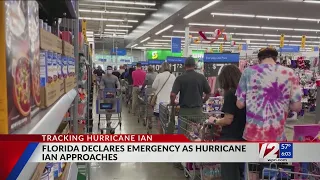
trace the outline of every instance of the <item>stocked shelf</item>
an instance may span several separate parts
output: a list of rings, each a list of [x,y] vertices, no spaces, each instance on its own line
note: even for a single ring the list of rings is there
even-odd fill
[[[45,109],[41,111],[34,117],[32,119],[30,123],[15,131],[13,134],[54,134],[57,130],[62,121],[65,114],[69,108],[75,98],[77,94],[77,92],[74,88],[67,93],[62,96],[56,103],[46,109]]]

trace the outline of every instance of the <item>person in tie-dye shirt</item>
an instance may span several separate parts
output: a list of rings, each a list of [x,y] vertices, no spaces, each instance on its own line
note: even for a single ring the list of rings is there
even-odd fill
[[[249,67],[245,69],[240,80],[236,93],[237,99],[237,107],[242,108],[246,107],[246,123],[243,138],[248,141],[286,141],[285,130],[285,125],[289,110],[298,112],[302,109],[301,98],[302,92],[300,87],[298,78],[295,75],[293,70],[278,64],[276,64],[278,53],[275,49],[269,48],[259,50],[258,56],[260,64]]]

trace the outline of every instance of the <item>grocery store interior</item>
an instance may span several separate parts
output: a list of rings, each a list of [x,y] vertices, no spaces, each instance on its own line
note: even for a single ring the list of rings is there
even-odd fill
[[[259,49],[269,47],[274,48],[280,53],[277,62],[294,70],[299,78],[303,95],[302,99],[303,107],[299,113],[290,112],[284,129],[288,140],[301,141],[295,131],[295,126],[310,127],[319,124],[320,106],[316,106],[320,99],[317,93],[319,75],[320,17],[318,13],[320,1],[313,0],[233,1],[227,0],[187,1],[169,0],[165,1],[143,0],[81,0],[49,1],[35,0],[31,1],[16,0],[12,1],[0,1],[1,42],[0,83],[4,90],[0,97],[0,134],[101,134],[147,134],[170,133],[166,128],[171,115],[167,105],[159,107],[160,120],[154,117],[146,94],[139,93],[137,107],[132,110],[132,86],[125,79],[118,77],[121,84],[120,93],[116,93],[114,102],[101,101],[98,78],[94,71],[100,68],[106,73],[111,65],[113,71],[121,74],[140,63],[146,72],[150,66],[156,71],[160,70],[163,62],[169,62],[172,74],[178,76],[184,73],[183,63],[187,57],[193,57],[196,62],[196,70],[207,78],[213,96],[219,89],[216,79],[224,65],[229,64],[228,58],[243,71],[247,67],[257,63]],[[57,179],[74,180],[78,179],[107,180],[158,180],[207,179],[203,177],[193,178],[186,169],[171,163],[27,163],[17,179],[46,179],[50,180]],[[105,114],[112,111],[111,124],[107,123]],[[218,62],[209,59],[226,59]]]

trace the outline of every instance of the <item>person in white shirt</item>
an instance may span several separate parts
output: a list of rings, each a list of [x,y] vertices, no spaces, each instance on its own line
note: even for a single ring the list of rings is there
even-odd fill
[[[171,70],[169,63],[165,62],[161,65],[161,73],[158,74],[155,79],[152,85],[152,87],[155,91],[155,95],[157,95],[157,99],[156,104],[154,108],[154,114],[159,122],[159,133],[162,134],[163,132],[159,119],[159,104],[162,103],[169,104],[170,102],[170,95],[173,85],[174,82],[176,78],[172,73],[171,75],[170,68]]]

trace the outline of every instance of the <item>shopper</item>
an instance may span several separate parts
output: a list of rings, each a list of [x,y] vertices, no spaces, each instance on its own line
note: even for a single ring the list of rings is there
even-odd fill
[[[159,73],[154,72],[154,68],[152,66],[148,66],[148,70],[147,68],[148,73],[146,75],[145,81],[142,88],[143,90],[146,86],[147,90],[146,88],[146,94],[148,95],[152,94],[153,91],[152,86],[153,83],[155,79],[158,74]]]
[[[135,115],[138,99],[138,95],[140,91],[140,89],[143,84],[145,80],[146,74],[146,72],[142,70],[142,66],[141,63],[137,63],[137,67],[135,71],[132,72],[133,87],[132,92],[132,111],[134,115]]]
[[[95,74],[97,78],[95,79],[99,82],[103,74],[105,74],[105,72],[103,71],[101,66],[99,65],[97,69],[94,70],[93,74]]]
[[[224,103],[222,109],[224,113],[224,117],[220,119],[217,119],[213,117],[209,117],[209,121],[217,125],[222,126],[222,129],[220,139],[222,141],[243,141],[242,137],[244,128],[246,121],[246,112],[244,108],[240,109],[236,106],[237,98],[235,94],[241,75],[241,73],[238,67],[233,65],[224,66],[218,78],[219,85],[223,89],[224,93]],[[239,180],[243,178],[244,172],[244,163],[222,163],[221,168],[222,180]]]
[[[193,57],[188,57],[185,62],[185,73],[177,77],[175,81],[170,95],[172,104],[175,104],[175,100],[178,93],[180,93],[179,101],[180,109],[180,116],[197,115],[202,115],[203,103],[207,101],[210,95],[211,90],[209,85],[204,75],[200,74],[195,71],[196,64]],[[206,94],[204,98],[203,94]]]
[[[101,96],[103,97],[105,92],[108,91],[110,91],[112,93],[116,93],[116,89],[120,89],[120,83],[118,78],[112,74],[113,70],[112,71],[112,66],[108,66],[107,68],[107,72],[102,78],[100,84],[100,98]],[[112,114],[106,114],[107,125],[109,128],[111,121],[110,123],[111,115]]]
[[[259,51],[258,56],[260,64],[249,67],[245,69],[240,80],[236,93],[237,99],[237,106],[239,109],[246,107],[246,123],[243,135],[243,138],[248,141],[286,141],[285,130],[285,124],[290,109],[293,111],[299,112],[302,108],[301,99],[301,94],[302,94],[298,79],[292,69],[276,64],[278,53],[274,48],[264,48]]]
[[[117,66],[114,66],[114,70],[113,70],[112,74],[118,78],[119,79],[121,74],[120,73],[117,69]]]
[[[168,94],[170,94],[172,88],[175,80],[176,78],[172,73],[171,75],[170,68],[171,70],[169,63],[165,62],[161,64],[160,72],[156,77],[152,85],[152,87],[155,91],[155,94],[157,97],[156,103],[154,107],[154,114],[156,117],[159,123],[159,133],[162,134],[163,134],[163,130],[159,119],[159,105],[160,103],[164,103],[169,104],[170,102],[170,98]]]

